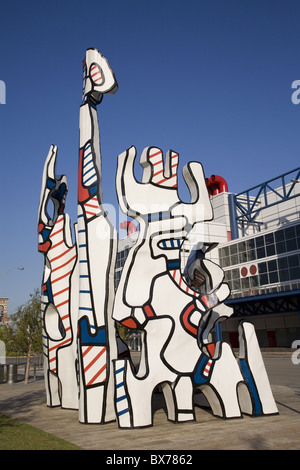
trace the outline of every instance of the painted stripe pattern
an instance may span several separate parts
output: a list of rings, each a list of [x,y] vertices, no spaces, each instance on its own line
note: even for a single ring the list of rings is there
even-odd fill
[[[123,426],[128,427],[130,423],[129,422],[129,406],[124,383],[125,381],[125,360],[118,360],[115,364],[116,369],[115,372],[116,396],[116,407],[118,419],[122,427]]]
[[[83,346],[82,349],[83,365],[86,384],[87,387],[100,384],[106,381],[106,346]]]
[[[82,94],[82,101],[84,102],[85,95],[86,79],[87,72],[86,63],[84,59],[83,64],[83,77]]]
[[[77,259],[76,246],[68,247],[64,240],[64,226],[65,220],[63,215],[60,215],[55,224],[49,237],[51,241],[51,246],[47,254],[48,259],[50,263],[51,277],[51,291],[53,303],[59,314],[64,330],[65,334],[63,339],[59,341],[54,341],[49,339],[49,347],[48,354],[50,370],[56,374],[57,368],[57,350],[61,347],[66,346],[71,343],[73,338],[70,319],[69,303],[70,291],[70,278]],[[49,297],[46,298],[46,291],[42,300],[44,308],[49,301]]]
[[[203,371],[203,376],[208,377],[212,363],[212,361],[213,360],[209,359],[206,364]]]
[[[84,202],[84,207],[85,213],[87,220],[91,219],[91,218],[101,214],[101,208],[98,201],[98,197],[96,196],[95,196],[90,199],[90,200],[85,203]]]
[[[181,274],[181,273],[180,269],[169,269],[169,274],[172,279],[178,286],[181,290],[187,294],[192,296],[196,297],[200,296],[198,295],[200,294],[190,288],[185,282]]]
[[[169,240],[164,240],[159,243],[159,245],[161,248],[170,249],[176,248],[180,248],[182,241],[182,239],[167,239]]]
[[[198,300],[200,300],[203,307],[201,310],[204,311],[211,308],[216,305],[217,301],[213,295],[208,296],[202,295],[198,292],[189,287],[184,280],[181,273],[180,266],[180,261],[175,260],[172,262],[168,261],[168,273],[171,278],[183,292],[194,297],[197,297]],[[197,306],[200,308],[200,305]]]
[[[164,187],[175,188],[177,187],[177,176],[178,158],[178,154],[172,151],[170,153],[170,157],[171,163],[170,161],[171,174],[169,178],[164,177],[164,171],[163,154],[161,150],[153,147],[149,149],[149,153],[148,155],[149,161],[153,167],[152,184],[160,185]]]
[[[98,85],[102,84],[103,78],[103,74],[101,69],[99,65],[95,64],[91,66],[90,73],[91,78],[93,82],[97,85]]]
[[[86,316],[89,320],[89,335],[95,334],[97,330],[94,323],[95,323],[92,300],[92,294],[90,282],[90,274],[87,226],[89,220],[101,214],[101,208],[99,204],[97,196],[93,196],[81,205],[78,205],[78,247],[79,269],[79,310],[78,315],[79,319]],[[105,345],[97,343],[93,344],[82,344],[80,352],[82,358],[84,382],[87,388],[100,385],[106,382],[107,378],[107,363],[108,353]],[[88,168],[91,155],[89,155],[90,145],[86,145],[84,153],[84,165],[88,165],[84,168]],[[95,174],[95,180],[92,177],[89,181],[96,181],[96,171]]]
[[[82,207],[78,204],[78,248],[79,270],[79,318],[85,315],[90,319],[90,323],[93,324],[94,323],[93,316],[93,312],[91,300],[90,279],[88,260],[88,258],[86,228]]]
[[[197,331],[198,333],[197,325],[195,325],[190,321],[190,317],[193,312],[196,308],[195,304],[193,303],[189,304],[186,309],[182,312],[181,316],[181,320],[186,330],[191,334],[196,337],[197,337]]]
[[[87,187],[97,182],[97,175],[93,159],[93,155],[92,151],[91,144],[87,144],[84,149],[83,155],[82,168],[82,177],[83,185]]]

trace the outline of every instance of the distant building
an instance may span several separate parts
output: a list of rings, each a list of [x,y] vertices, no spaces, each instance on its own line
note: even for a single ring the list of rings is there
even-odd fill
[[[0,297],[0,323],[7,323],[8,319],[7,318],[7,306],[8,298],[6,298],[2,297],[1,299]]]
[[[254,324],[260,347],[290,347],[294,341],[300,338],[300,167],[238,194],[228,192],[227,183],[220,177],[212,177],[206,180],[214,213],[214,221],[203,224],[203,231],[200,235],[203,241],[219,244],[208,253],[208,257],[220,265],[225,272],[225,280],[230,286],[231,294],[225,303],[234,309],[234,315],[221,325],[223,340],[227,341],[234,347],[238,346],[237,323],[244,318]],[[134,244],[138,234],[134,232],[119,241],[115,281],[117,286],[128,251]],[[192,246],[187,239],[182,248],[182,269],[184,266]]]

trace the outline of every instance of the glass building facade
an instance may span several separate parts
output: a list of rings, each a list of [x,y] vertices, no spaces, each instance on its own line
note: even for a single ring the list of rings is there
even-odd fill
[[[224,269],[226,282],[229,284],[233,295],[246,291],[246,295],[257,294],[256,289],[271,285],[276,285],[277,290],[284,290],[293,284],[293,288],[297,287],[294,283],[300,283],[300,222],[278,230],[253,237],[236,241],[219,248],[219,254],[220,266]],[[242,266],[253,267],[248,276],[242,276]]]

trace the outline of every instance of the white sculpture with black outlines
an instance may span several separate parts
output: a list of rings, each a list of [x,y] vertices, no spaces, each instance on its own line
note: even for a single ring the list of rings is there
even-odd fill
[[[162,151],[155,147],[146,148],[141,155],[140,162],[144,170],[141,182],[136,181],[134,174],[135,148],[131,147],[119,156],[117,174],[117,191],[120,207],[125,214],[134,218],[139,225],[139,235],[126,260],[116,294],[113,318],[129,328],[136,328],[142,331],[142,353],[138,370],[134,371],[128,359],[115,361],[116,391],[116,409],[119,427],[140,427],[152,425],[152,395],[157,386],[161,386],[165,398],[169,420],[177,422],[195,420],[194,401],[194,389],[198,387],[208,402],[214,414],[225,418],[240,417],[245,408],[244,404],[252,401],[254,396],[256,400],[269,403],[268,412],[276,413],[277,409],[270,393],[264,394],[269,387],[256,389],[247,375],[245,362],[241,369],[230,346],[220,340],[212,343],[210,334],[217,323],[231,316],[234,311],[223,303],[230,294],[229,286],[224,282],[224,271],[205,256],[212,246],[212,241],[204,239],[203,224],[209,223],[213,215],[202,167],[198,162],[189,163],[182,171],[191,195],[190,203],[183,203],[178,196],[177,183],[178,153],[169,150],[164,166]],[[193,235],[197,249],[192,252],[194,258],[184,271],[181,262],[181,251],[186,239]],[[252,413],[259,414],[258,410]]]
[[[83,100],[80,110],[80,132],[78,182],[78,220],[75,226],[75,243],[73,243],[69,219],[64,210],[67,187],[66,177],[55,176],[55,166],[57,151],[56,146],[51,146],[45,165],[39,211],[39,251],[45,255],[45,265],[42,289],[42,309],[44,336],[45,375],[46,379],[47,399],[49,406],[60,406],[79,409],[79,421],[85,423],[104,423],[115,419],[114,400],[114,379],[111,360],[117,357],[116,331],[112,315],[112,309],[114,298],[114,273],[117,244],[117,232],[110,222],[103,206],[101,182],[101,162],[100,139],[97,106],[101,102],[104,93],[114,93],[117,89],[117,84],[113,73],[106,59],[95,49],[87,49],[83,67]],[[55,212],[52,218],[47,214],[47,207],[50,200],[54,203]]]
[[[65,176],[57,176],[55,171],[57,155],[57,146],[51,145],[44,167],[42,186],[38,216],[39,250],[44,256],[44,268],[41,292],[41,306],[43,338],[44,369],[46,386],[47,402],[48,406],[61,406],[65,408],[78,409],[77,372],[77,304],[78,287],[77,280],[77,249],[72,240],[69,215],[64,212],[67,189],[67,180]],[[52,213],[49,214],[51,207],[52,205]]]
[[[103,201],[101,181],[101,158],[100,139],[97,107],[101,102],[104,94],[115,92],[118,88],[116,80],[107,60],[95,49],[88,49],[83,66],[83,103],[80,109],[80,139],[78,181],[78,215],[77,234],[79,273],[78,347],[80,387],[79,413],[81,423],[100,423],[115,420],[113,393],[114,387],[114,380],[111,360],[117,358],[116,332],[114,323],[112,319],[112,309],[114,298],[114,274],[117,246],[117,232],[111,223],[103,206]]]
[[[139,228],[136,242],[129,252],[116,293],[114,289],[114,275],[117,246],[117,233],[104,210],[101,183],[101,154],[97,106],[101,103],[103,95],[117,91],[117,82],[107,60],[95,49],[87,49],[83,67],[83,98],[80,110],[80,130],[78,184],[78,216],[73,243],[68,215],[64,213],[67,184],[65,176],[55,176],[57,147],[51,147],[45,164],[39,210],[39,251],[44,254],[44,268],[42,288],[42,307],[47,405],[79,409],[79,422],[101,424],[117,419],[119,427],[132,428],[153,425],[152,395],[159,384],[165,397],[168,419],[175,422],[195,420],[195,405],[209,404],[214,415],[225,418],[240,417],[245,413],[255,416],[278,413],[266,373],[253,326],[245,321],[239,325],[240,352],[238,359],[228,344],[218,337],[212,341],[212,333],[217,325],[232,315],[233,310],[224,304],[230,293],[222,269],[210,259],[208,253],[215,245],[214,240],[206,239],[204,225],[212,222],[213,214],[202,166],[199,162],[189,162],[182,171],[191,197],[189,204],[180,200],[177,187],[178,154],[170,149],[164,162],[162,149],[147,146],[141,155],[140,162],[143,168],[142,182],[138,182],[134,176],[135,148],[131,147],[118,157],[116,187],[120,208],[126,215],[135,219]],[[140,331],[142,335],[142,353],[137,371],[129,359],[118,358],[115,322]],[[194,246],[185,266],[181,255],[187,241]],[[50,200],[54,205],[54,216],[48,216],[47,207]]]

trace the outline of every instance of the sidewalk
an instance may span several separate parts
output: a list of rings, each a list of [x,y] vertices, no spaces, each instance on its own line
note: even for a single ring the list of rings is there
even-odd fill
[[[266,354],[265,362],[276,403],[280,415],[252,418],[246,416],[242,419],[225,420],[212,416],[207,410],[196,408],[196,422],[176,424],[167,421],[164,409],[164,402],[161,392],[154,395],[154,426],[149,428],[128,430],[119,429],[116,422],[103,425],[83,425],[78,422],[78,412],[73,410],[64,410],[60,408],[50,408],[46,406],[46,398],[43,378],[40,377],[26,385],[22,382],[11,384],[0,384],[0,413],[7,415],[25,422],[42,430],[55,435],[88,450],[153,450],[157,451],[172,450],[300,450],[300,365],[293,365],[289,354]]]

